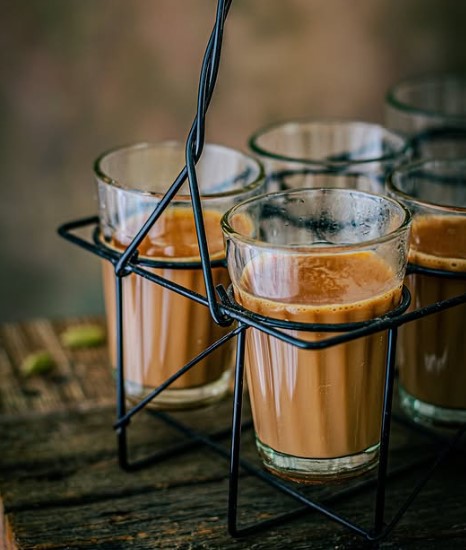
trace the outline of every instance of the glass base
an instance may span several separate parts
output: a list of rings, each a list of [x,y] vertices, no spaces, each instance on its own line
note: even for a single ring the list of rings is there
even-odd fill
[[[336,482],[362,475],[377,465],[379,456],[379,443],[359,453],[342,457],[328,458],[307,458],[297,457],[279,452],[262,443],[256,436],[256,445],[265,467],[272,473],[282,478],[300,483],[313,484]]]
[[[436,427],[450,427],[455,428],[460,426],[466,424],[466,409],[448,408],[438,406],[422,401],[410,394],[400,385],[399,389],[400,403],[402,409],[407,416],[416,422],[425,426]]]
[[[196,387],[173,389],[167,388],[147,405],[148,408],[154,410],[179,410],[203,407],[217,402],[227,395],[231,385],[230,383],[232,375],[231,370],[226,370],[219,379],[211,383]],[[125,384],[126,398],[130,403],[135,404],[151,392],[153,388],[142,386],[139,384],[126,380]]]

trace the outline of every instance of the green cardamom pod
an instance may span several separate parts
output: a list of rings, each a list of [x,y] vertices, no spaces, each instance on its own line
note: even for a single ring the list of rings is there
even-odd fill
[[[32,353],[25,357],[20,367],[22,374],[26,377],[37,375],[45,374],[49,372],[55,368],[55,363],[52,357],[49,352],[42,350],[37,352]]]
[[[105,341],[105,331],[100,325],[81,325],[67,328],[60,336],[61,341],[64,346],[70,348],[83,348],[101,346]]]

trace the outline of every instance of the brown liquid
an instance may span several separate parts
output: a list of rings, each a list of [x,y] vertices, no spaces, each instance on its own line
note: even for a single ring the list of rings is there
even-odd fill
[[[387,341],[386,333],[381,333],[321,351],[301,350],[256,330],[249,330],[248,335],[246,357],[248,384],[257,438],[275,451],[293,456],[312,458],[333,458],[359,453],[378,444],[380,438],[381,416]],[[313,257],[305,256],[264,256],[254,260],[245,270],[241,283],[243,290],[235,289],[238,301],[252,311],[275,318],[308,323],[339,323],[365,320],[382,315],[399,303],[401,290],[392,271],[387,264],[373,253],[361,252],[343,255]],[[295,336],[315,340],[330,335],[290,331]],[[295,276],[291,285],[289,279],[294,272]]]
[[[123,316],[125,377],[127,381],[127,395],[137,397],[162,383],[189,361],[227,332],[212,321],[208,308],[136,275],[129,275],[123,279]],[[161,260],[198,261],[199,256],[193,217],[190,209],[174,208],[165,212],[139,247],[140,256]],[[212,353],[172,384],[169,389],[177,390],[191,388],[198,388],[217,381],[230,368],[232,351],[231,343],[227,343]],[[115,283],[113,265],[103,261],[103,276],[111,361],[116,365],[115,326]],[[153,273],[201,294],[206,295],[202,269],[191,269],[147,268]],[[204,219],[211,259],[221,258],[224,254],[220,223],[221,213],[206,210]],[[229,278],[226,268],[214,268],[213,273],[214,284],[229,285]],[[117,234],[110,245],[118,249],[126,247],[136,232],[134,227],[128,237]],[[160,399],[166,394],[166,390],[161,394]]]
[[[446,408],[466,408],[466,305],[463,304],[436,314],[428,316],[403,326],[400,331],[399,354],[400,380],[403,387],[408,393],[424,402]],[[466,217],[445,216],[429,217],[425,216],[415,219],[412,228],[412,237],[410,259],[412,263],[425,267],[455,272],[466,271]],[[431,275],[414,274],[409,276],[407,281],[412,297],[412,308],[419,308],[466,292],[466,279],[444,278]]]

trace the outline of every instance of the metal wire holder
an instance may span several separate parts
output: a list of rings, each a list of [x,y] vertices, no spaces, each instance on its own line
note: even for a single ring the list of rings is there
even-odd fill
[[[435,470],[456,447],[466,429],[466,425],[459,429],[451,439],[443,443],[443,447],[426,474],[416,485],[390,521],[385,523],[385,496],[388,478],[404,473],[424,462],[425,457],[387,474],[393,391],[395,376],[395,355],[398,327],[408,322],[466,303],[466,293],[406,313],[410,300],[409,292],[405,286],[401,305],[381,318],[362,322],[333,325],[290,323],[260,316],[244,309],[235,302],[224,287],[214,287],[208,249],[196,172],[196,164],[202,154],[205,130],[205,118],[212,96],[218,72],[224,25],[233,0],[218,0],[215,22],[203,60],[198,91],[197,112],[186,141],[186,164],[146,222],[126,249],[121,253],[106,247],[99,238],[98,230],[99,218],[95,216],[63,224],[57,231],[63,238],[109,262],[114,266],[116,286],[116,357],[117,418],[114,427],[117,434],[118,460],[122,469],[135,470],[186,451],[198,445],[205,445],[230,462],[228,517],[228,528],[231,535],[237,537],[248,535],[311,511],[317,512],[369,541],[380,541],[393,529]],[[388,331],[388,345],[379,462],[376,477],[347,488],[337,490],[320,502],[310,499],[294,485],[281,480],[240,457],[241,432],[252,424],[242,422],[244,358],[246,330],[253,327],[300,349],[320,350],[382,331]],[[209,308],[213,322],[223,326],[236,324],[228,333],[198,355],[127,411],[123,357],[124,336],[123,325],[123,278],[135,274]],[[231,428],[207,434],[195,430],[165,412],[154,412],[158,418],[186,436],[185,441],[141,460],[130,462],[128,458],[127,430],[131,419],[171,384],[214,350],[232,338],[237,338],[235,379]],[[179,264],[138,258],[138,247],[186,180],[188,180],[198,241],[200,260],[197,265],[190,264],[190,269],[202,269],[206,290],[206,297],[147,270],[156,267],[180,268]],[[240,468],[297,501],[301,506],[274,518],[243,527],[238,526],[239,472]],[[332,510],[329,504],[375,485],[374,523],[371,529],[360,526]],[[293,336],[283,331],[290,328],[297,331],[306,330],[338,334],[313,342]],[[410,271],[446,277],[452,274],[410,266]],[[93,228],[93,238],[86,238],[79,234],[80,230]],[[231,437],[230,449],[218,442],[224,437]],[[461,277],[466,278],[466,274],[453,274]]]

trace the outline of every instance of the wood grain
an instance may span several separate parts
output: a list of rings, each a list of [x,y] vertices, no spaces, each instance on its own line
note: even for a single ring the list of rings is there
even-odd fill
[[[2,382],[0,389],[0,414],[19,414],[36,411],[44,412],[56,410],[68,410],[84,407],[91,407],[101,404],[112,404],[114,400],[114,386],[106,346],[75,350],[65,349],[60,342],[60,334],[68,327],[96,323],[103,324],[101,319],[84,317],[78,319],[55,321],[40,319],[26,323],[0,325],[0,375]],[[42,377],[23,378],[20,368],[23,361],[29,354],[41,350],[48,350],[57,366],[50,375]]]
[[[59,334],[65,326],[90,320],[81,319],[58,322],[42,321],[0,327],[1,350],[0,491],[3,510],[0,526],[0,549],[102,549],[191,548],[260,549],[281,548],[344,549],[364,547],[364,540],[314,512],[251,537],[234,540],[227,532],[228,461],[202,446],[139,471],[128,473],[118,468],[116,457],[116,440],[112,425],[115,417],[112,378],[105,349],[69,351],[60,346]],[[464,454],[455,453],[435,474],[387,540],[379,546],[386,549],[457,549],[466,547],[466,472]],[[240,482],[239,522],[243,525],[273,517],[297,506],[292,500],[242,471]],[[131,455],[139,458],[182,441],[181,436],[154,415],[144,412],[134,419],[129,430]],[[390,463],[392,468],[439,450],[427,438],[397,426],[393,430]],[[175,415],[196,429],[207,433],[230,425],[231,402],[227,400],[208,409]],[[34,380],[22,379],[18,366],[26,354],[39,348],[49,349],[57,362],[57,370],[53,375]],[[334,509],[365,527],[370,526],[375,492],[367,490],[356,496],[333,504]],[[395,513],[424,470],[421,466],[406,476],[390,481],[387,502],[387,520]],[[252,434],[249,430],[243,437],[242,456],[258,466]],[[341,488],[303,488],[304,493],[322,500]],[[227,451],[230,443],[227,438],[221,441]]]

